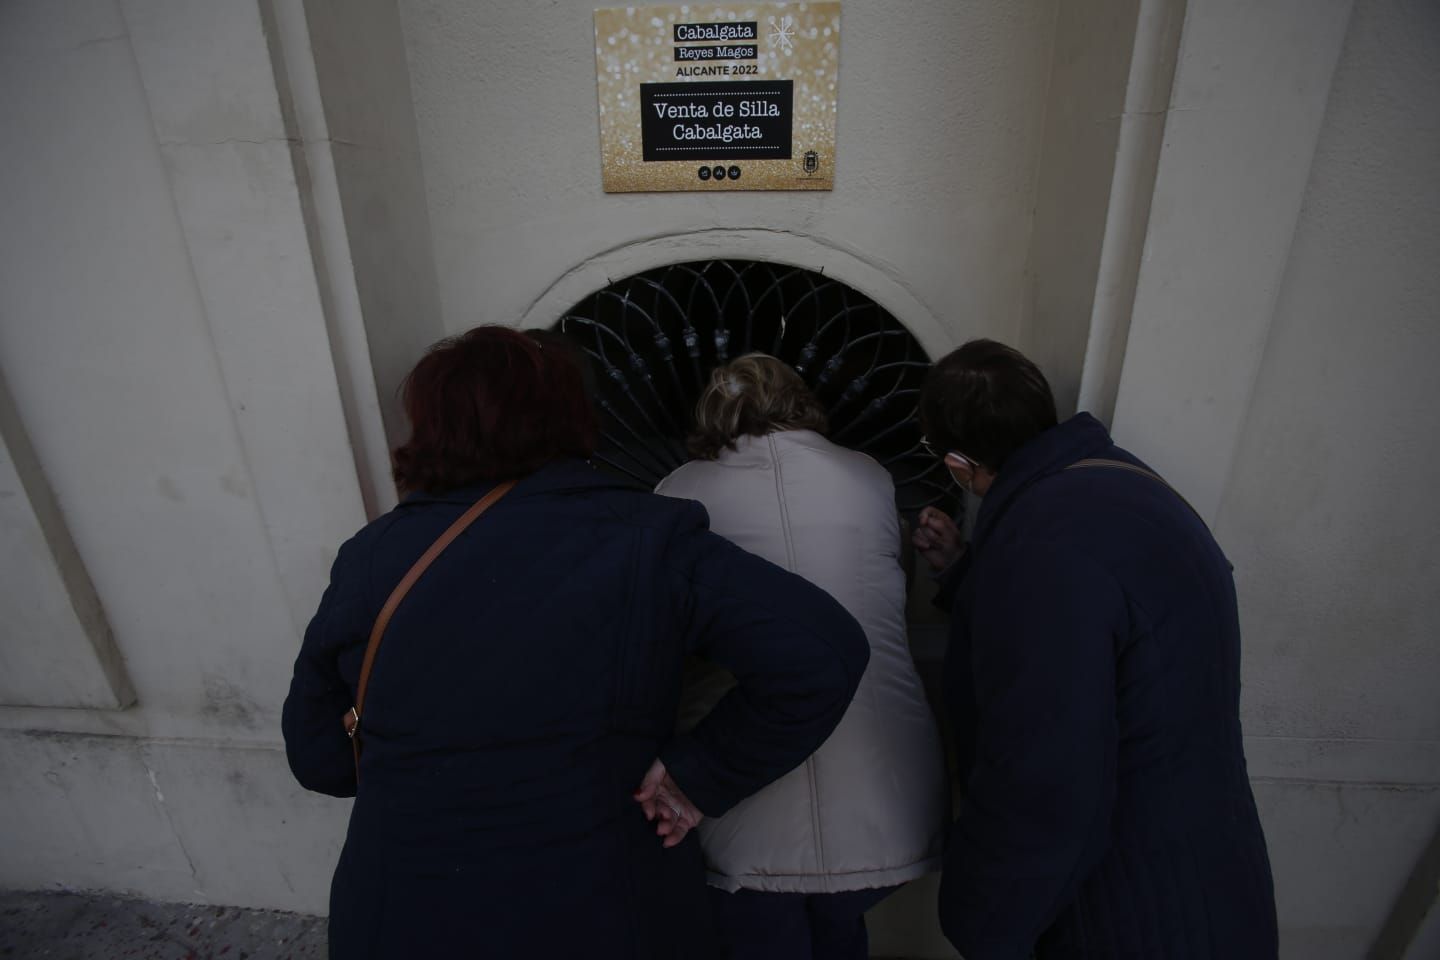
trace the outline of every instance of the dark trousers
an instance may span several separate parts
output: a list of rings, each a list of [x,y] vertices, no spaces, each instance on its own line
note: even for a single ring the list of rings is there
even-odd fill
[[[896,890],[898,886],[827,894],[774,893],[742,890],[730,894],[712,887],[709,893],[720,938],[728,960],[865,960],[869,957],[868,935],[863,914]]]

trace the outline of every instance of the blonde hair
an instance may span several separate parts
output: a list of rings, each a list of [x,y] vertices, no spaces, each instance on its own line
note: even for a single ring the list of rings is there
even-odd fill
[[[714,460],[725,448],[734,449],[740,436],[761,436],[783,430],[811,430],[824,433],[828,428],[825,411],[799,374],[777,358],[761,353],[750,353],[714,369],[708,385],[697,402],[695,427],[687,443],[691,454],[700,459]]]

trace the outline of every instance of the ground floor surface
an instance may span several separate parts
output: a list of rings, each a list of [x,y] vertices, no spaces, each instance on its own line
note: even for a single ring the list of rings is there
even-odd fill
[[[324,918],[276,911],[249,910],[219,906],[162,903],[62,892],[0,892],[0,958],[7,960],[239,960],[325,960],[327,945]]]
[[[300,914],[204,905],[163,903],[66,892],[0,892],[0,957],[4,960],[177,960],[322,960],[328,955],[324,918]]]

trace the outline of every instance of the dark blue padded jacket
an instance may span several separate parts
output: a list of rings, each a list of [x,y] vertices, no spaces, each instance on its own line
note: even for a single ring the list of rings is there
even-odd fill
[[[631,490],[581,463],[565,460],[529,476],[452,544],[417,583],[392,620],[376,661],[362,723],[364,739],[360,788],[331,890],[331,957],[704,958],[714,949],[697,838],[665,851],[631,796],[657,753],[700,810],[714,816],[798,764],[824,740],[842,716],[869,658],[865,636],[843,608],[819,589],[710,533],[702,506]],[[356,777],[340,716],[350,706],[371,624],[390,591],[424,550],[488,488],[479,487],[437,496],[414,496],[368,526],[340,549],[326,593],[306,633],[284,710],[283,727],[291,768],[302,785],[337,797],[356,794]],[[689,736],[672,739],[683,659],[694,652],[735,673],[739,684]]]
[[[1272,960],[1278,955],[1274,895],[1266,847],[1246,771],[1239,716],[1240,633],[1231,567],[1205,525],[1175,492],[1156,479],[1118,467],[1066,468],[1086,458],[1107,458],[1144,466],[1114,443],[1100,423],[1084,413],[1042,434],[1007,460],[981,506],[968,555],[956,573],[945,689],[966,782],[966,798],[947,853],[940,902],[942,927],[967,960],[1142,958],[1146,960]]]

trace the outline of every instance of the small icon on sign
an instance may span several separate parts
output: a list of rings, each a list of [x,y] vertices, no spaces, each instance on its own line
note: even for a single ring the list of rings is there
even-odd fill
[[[729,167],[727,172],[730,180],[740,180],[742,171],[738,165],[733,165]]]
[[[804,172],[808,175],[812,175],[818,171],[819,165],[819,156],[816,151],[810,150],[805,153],[803,159],[803,166]]]
[[[793,45],[797,32],[794,17],[786,15],[782,17],[778,24],[774,16],[769,18],[771,29],[769,38],[772,45],[780,45],[786,55],[793,53]]]
[[[713,167],[711,172],[714,179],[717,180],[722,181],[726,178],[727,172],[725,166],[717,165]]]
[[[711,177],[711,168],[707,166],[701,166],[698,171],[698,178],[702,181],[708,181]]]

